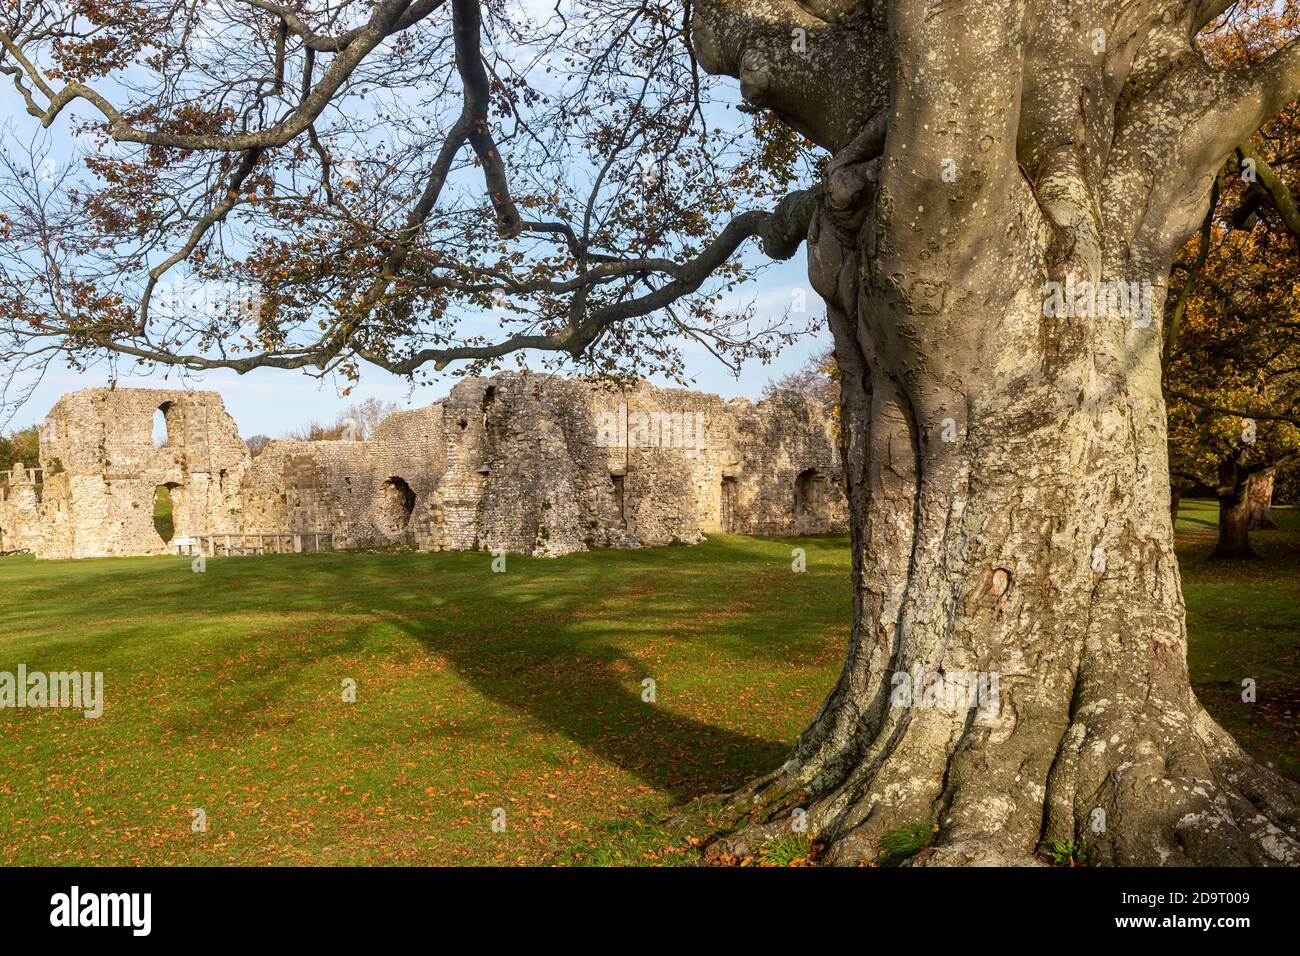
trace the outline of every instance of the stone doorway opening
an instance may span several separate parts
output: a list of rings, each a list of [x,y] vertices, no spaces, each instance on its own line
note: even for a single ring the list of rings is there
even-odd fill
[[[383,483],[374,514],[376,524],[381,532],[390,539],[400,539],[405,536],[416,502],[416,494],[407,481],[398,476],[391,476]]]
[[[180,486],[176,483],[167,483],[155,487],[153,501],[153,525],[158,535],[164,544],[170,543],[175,533],[175,508],[176,502],[174,492]]]
[[[827,488],[827,480],[825,475],[816,469],[806,469],[797,476],[795,483],[794,508],[794,519],[798,525],[816,525],[826,500]]]
[[[736,510],[738,486],[735,477],[723,477],[721,481],[720,512],[720,528],[725,533],[734,533],[736,529]]]
[[[610,476],[611,482],[611,495],[620,524],[625,530],[627,526],[626,506],[625,476],[621,474],[614,474]]]

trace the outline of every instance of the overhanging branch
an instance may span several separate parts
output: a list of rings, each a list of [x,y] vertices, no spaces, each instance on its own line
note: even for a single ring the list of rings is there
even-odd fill
[[[766,255],[780,260],[793,256],[805,238],[821,198],[820,188],[790,193],[771,211],[752,210],[736,216],[696,257],[677,265],[660,260],[637,261],[636,266],[654,265],[674,278],[649,292],[593,308],[556,333],[519,334],[487,345],[455,345],[422,349],[405,358],[393,358],[353,343],[357,322],[350,322],[345,330],[327,336],[306,347],[234,358],[168,351],[138,340],[115,340],[104,336],[93,340],[99,348],[159,364],[197,371],[224,369],[245,373],[261,367],[285,369],[322,368],[350,351],[362,359],[396,374],[409,375],[427,364],[439,370],[455,361],[490,360],[523,349],[579,355],[607,329],[617,323],[656,312],[695,292],[747,239],[758,238]],[[611,271],[597,267],[585,274],[589,281],[573,291],[579,297]]]

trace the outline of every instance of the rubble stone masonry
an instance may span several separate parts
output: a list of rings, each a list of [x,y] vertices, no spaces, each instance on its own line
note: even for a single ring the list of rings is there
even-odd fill
[[[336,549],[407,545],[424,550],[480,550],[556,556],[593,548],[696,543],[708,532],[785,535],[844,531],[847,519],[835,424],[825,408],[792,393],[756,403],[641,383],[629,388],[535,374],[506,373],[460,381],[443,402],[389,416],[364,441],[274,441],[252,458],[217,392],[93,388],[63,396],[40,427],[41,468],[0,472],[0,550],[30,549],[43,559],[168,554],[178,539],[218,535],[327,535]],[[162,487],[171,495],[174,532],[166,542],[155,527],[153,507]]]

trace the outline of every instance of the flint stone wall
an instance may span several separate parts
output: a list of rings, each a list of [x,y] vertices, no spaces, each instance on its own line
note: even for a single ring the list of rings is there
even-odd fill
[[[599,547],[629,547],[697,542],[708,532],[799,534],[844,531],[847,518],[834,422],[824,408],[792,394],[756,403],[641,383],[625,389],[550,376],[507,373],[462,381],[438,404],[388,416],[365,441],[274,441],[253,459],[217,393],[145,389],[94,389],[63,396],[41,427],[41,472],[0,475],[0,550],[29,547],[44,558],[163,554],[172,550],[153,526],[153,501],[159,485],[171,491],[176,538],[229,534],[329,533],[336,547],[361,548],[407,545],[426,550],[483,550],[553,556]],[[152,418],[160,408],[167,421],[167,442],[155,448]]]

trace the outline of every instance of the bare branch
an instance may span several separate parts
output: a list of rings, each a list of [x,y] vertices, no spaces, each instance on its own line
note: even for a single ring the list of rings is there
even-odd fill
[[[55,92],[7,34],[0,31],[0,45],[19,62],[26,75],[49,100],[49,105],[42,110],[30,95],[25,95],[27,110],[48,128],[69,104],[79,99],[92,104],[107,121],[110,133],[115,141],[190,150],[202,149],[236,152],[284,145],[307,129],[325,108],[363,59],[394,31],[411,0],[384,0],[375,9],[369,21],[325,71],[320,81],[285,119],[256,132],[233,134],[183,134],[137,128],[103,95],[82,83],[74,80]]]
[[[409,375],[426,364],[441,370],[453,361],[493,359],[523,349],[579,355],[611,325],[663,309],[695,291],[749,238],[759,238],[766,254],[775,258],[790,258],[802,243],[821,197],[820,190],[812,189],[790,194],[772,212],[754,211],[738,214],[696,258],[672,268],[673,280],[643,295],[602,305],[558,333],[518,334],[489,345],[465,345],[421,349],[405,359],[392,359],[372,349],[356,348],[356,354],[364,360],[397,374]],[[195,353],[177,354],[134,341],[122,341],[105,338],[98,343],[105,350],[161,364],[196,370],[229,369],[242,373],[261,367],[292,369],[326,366],[350,345],[350,332],[330,336],[307,348],[263,353],[237,358],[216,358]],[[597,268],[588,277],[591,285],[607,275],[608,271]]]
[[[289,32],[301,39],[306,47],[317,52],[339,53],[345,50],[363,36],[363,28],[359,28],[334,36],[323,36],[316,33],[289,7],[263,0],[243,0],[246,4],[273,14],[281,20]],[[446,0],[415,0],[396,22],[393,32],[400,32],[418,23],[443,6]]]

